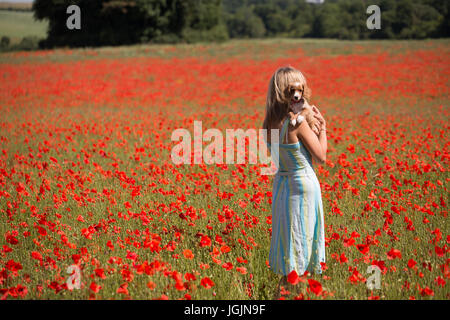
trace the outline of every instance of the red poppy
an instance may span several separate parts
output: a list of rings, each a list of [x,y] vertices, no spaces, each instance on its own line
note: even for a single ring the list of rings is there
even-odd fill
[[[397,259],[395,258],[401,259],[402,256],[400,250],[392,248],[387,254],[387,258],[390,260]]]
[[[408,263],[408,267],[410,268],[414,268],[414,266],[418,263],[412,259],[409,259]]]
[[[201,283],[200,283],[204,288],[209,289],[213,287],[215,285],[213,281],[208,277],[205,277],[201,279]]]
[[[185,258],[190,260],[194,258],[194,256],[191,250],[189,249],[185,249],[183,252],[183,254]]]
[[[366,254],[369,252],[369,246],[364,244],[359,244],[356,246],[357,248],[361,253],[365,255]]]
[[[322,293],[323,289],[321,283],[318,281],[312,279],[308,279],[308,285],[309,290],[318,296]]]
[[[151,290],[154,290],[156,288],[156,284],[154,282],[150,281],[147,283],[147,287]]]
[[[16,237],[9,235],[6,237],[6,241],[11,244],[14,245],[18,244],[18,241]]]
[[[94,293],[98,293],[102,288],[102,287],[94,282],[93,281],[90,285],[90,291],[91,289]]]
[[[292,284],[295,285],[299,282],[300,282],[300,278],[295,270],[293,270],[288,274],[287,279],[287,281]]]
[[[200,243],[200,247],[207,247],[211,246],[211,240],[208,236],[204,235],[202,235]]]
[[[226,262],[228,263],[224,263],[222,266],[224,269],[228,271],[232,269],[233,268],[233,264],[230,262]]]
[[[42,256],[39,252],[33,251],[31,254],[32,258],[38,260],[42,260]]]
[[[188,273],[185,273],[184,277],[186,281],[192,281],[196,280],[196,278],[194,274],[190,273],[186,272]]]
[[[104,274],[104,269],[102,268],[98,268],[94,270],[95,273],[97,277],[101,278],[102,279],[106,279],[105,272]]]
[[[119,294],[129,295],[129,292],[127,288],[128,287],[128,283],[126,282],[122,284],[121,284],[117,290],[115,291]]]

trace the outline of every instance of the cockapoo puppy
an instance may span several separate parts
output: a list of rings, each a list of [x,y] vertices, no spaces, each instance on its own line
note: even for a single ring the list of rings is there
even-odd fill
[[[288,115],[290,119],[290,125],[295,126],[305,119],[312,131],[318,136],[320,131],[321,125],[319,119],[316,119],[314,107],[309,104],[311,96],[311,90],[308,86],[305,77],[300,71],[290,66],[278,68],[271,78],[268,90],[266,104],[266,114],[263,124],[263,128],[267,129],[271,128],[273,124],[281,123]]]
[[[312,130],[318,135],[320,126],[320,123],[318,119],[314,117],[314,112],[311,105],[307,101],[304,96],[304,87],[299,83],[294,83],[289,85],[287,89],[288,91],[286,96],[289,100],[287,102],[289,106],[289,115],[291,119],[290,124],[293,126],[305,119]],[[294,115],[299,114],[296,116]]]

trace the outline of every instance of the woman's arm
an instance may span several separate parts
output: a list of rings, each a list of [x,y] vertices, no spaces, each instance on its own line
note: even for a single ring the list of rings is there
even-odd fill
[[[311,128],[312,130],[316,135],[318,137],[320,133],[320,123],[316,123],[315,122],[314,127]],[[291,120],[297,119],[300,114],[300,112],[295,114],[293,112],[289,112],[288,115],[290,118],[291,123],[293,121]]]
[[[324,163],[326,159],[327,147],[327,141],[326,128],[321,128],[319,132],[318,140],[321,145],[323,150],[325,154]]]
[[[314,116],[319,122],[319,136],[318,134],[319,141],[321,145],[324,150],[324,151],[326,155],[327,149],[327,145],[326,126],[326,122],[324,118],[316,106],[314,106],[312,107],[314,114],[315,112]]]
[[[319,134],[319,137],[313,132],[305,120],[300,123],[296,129],[296,134],[298,139],[302,141],[302,142],[311,154],[315,161],[321,164],[325,163],[326,159],[327,146],[327,142],[326,131],[322,130]]]

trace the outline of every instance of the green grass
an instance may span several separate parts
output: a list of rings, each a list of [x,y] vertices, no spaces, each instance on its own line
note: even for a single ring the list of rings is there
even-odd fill
[[[47,21],[41,21],[35,20],[33,16],[33,12],[23,12],[4,10],[0,10],[0,36],[6,36],[10,38],[12,43],[20,42],[21,39],[26,36],[36,36],[39,38],[45,38],[48,25]]]
[[[169,44],[138,44],[127,46],[108,46],[96,48],[60,48],[52,50],[38,50],[25,57],[17,56],[15,52],[0,53],[0,63],[8,63],[19,64],[23,62],[74,62],[82,60],[122,59],[142,57],[150,57],[167,59],[176,58],[196,58],[208,60],[223,61],[232,58],[238,59],[267,60],[290,57],[295,59],[303,55],[308,57],[327,56],[327,57],[353,54],[364,55],[384,53],[394,55],[404,52],[420,50],[440,50],[445,54],[450,53],[450,39],[416,40],[403,41],[383,40],[359,41],[350,41],[330,39],[297,39],[269,38],[267,39],[233,39],[223,43]]]
[[[40,106],[41,101],[50,98],[27,87],[26,82],[41,86],[48,80],[61,81],[57,73],[49,77],[43,72],[30,78],[23,72],[15,79],[4,71],[3,80],[27,88],[27,99],[9,102],[8,93],[3,94],[0,133],[0,170],[0,190],[10,195],[0,197],[0,236],[0,247],[7,245],[14,250],[0,257],[0,269],[10,258],[24,265],[17,276],[9,277],[3,286],[9,288],[21,284],[28,287],[27,299],[87,299],[93,294],[89,286],[93,280],[102,287],[96,299],[124,299],[116,289],[125,282],[120,272],[122,266],[109,262],[111,257],[121,257],[128,266],[127,251],[138,252],[138,262],[158,260],[170,264],[170,270],[195,273],[197,279],[190,282],[190,290],[176,291],[171,276],[158,271],[150,275],[135,272],[128,288],[131,299],[153,299],[165,294],[171,299],[182,298],[187,291],[196,299],[272,299],[280,278],[266,267],[271,240],[265,217],[270,215],[271,206],[267,197],[257,206],[250,200],[257,191],[270,191],[273,184],[257,179],[251,167],[241,168],[231,164],[227,170],[212,166],[182,166],[174,170],[169,160],[170,151],[159,146],[169,142],[159,124],[165,128],[186,125],[185,120],[206,118],[205,106],[215,119],[205,119],[204,128],[210,127],[211,121],[222,121],[218,128],[250,126],[256,109],[239,101],[239,114],[229,106],[220,107],[189,101],[185,112],[168,120],[160,111],[169,110],[170,105],[162,104],[136,106],[130,99],[117,108],[105,101],[103,106],[88,103],[75,107],[63,104],[48,108]],[[349,267],[356,267],[362,276],[368,277],[367,266],[373,260],[384,260],[388,271],[381,276],[381,289],[372,293],[383,299],[449,299],[448,281],[446,286],[437,286],[436,277],[445,277],[442,266],[448,263],[448,254],[438,258],[434,246],[447,247],[449,225],[447,216],[449,172],[432,171],[418,174],[411,168],[423,162],[447,168],[448,140],[448,94],[442,94],[425,101],[412,102],[399,92],[386,99],[382,96],[375,98],[359,95],[337,98],[332,95],[321,97],[318,106],[327,106],[327,122],[330,129],[328,158],[335,164],[324,166],[329,175],[319,174],[319,180],[331,186],[338,181],[340,187],[333,191],[322,189],[326,225],[334,228],[325,234],[329,238],[333,232],[348,238],[353,231],[360,233],[355,244],[373,240],[367,260],[354,246],[345,247],[342,240],[332,240],[326,250],[328,268],[322,276],[313,275],[312,279],[320,281],[326,291],[334,293],[329,299],[367,299],[371,294],[363,281],[351,285]],[[235,40],[222,44],[130,46],[126,47],[45,51],[27,54],[8,53],[0,54],[0,62],[15,64],[14,69],[24,70],[20,63],[34,64],[57,61],[64,70],[65,64],[98,58],[99,66],[90,73],[75,74],[71,77],[98,76],[99,81],[116,81],[108,69],[101,69],[101,60],[116,59],[125,64],[128,57],[199,57],[205,60],[235,58],[274,59],[285,52],[287,57],[296,57],[300,47],[314,64],[323,56],[387,52],[396,59],[395,54],[437,47],[445,58],[449,51],[449,40],[351,42],[347,41],[269,39],[247,41]],[[232,262],[234,267],[245,266],[248,274],[226,270],[210,259],[211,248],[199,248],[198,231],[213,237],[220,234],[232,250],[217,256],[223,262]],[[65,283],[67,267],[73,263],[72,255],[80,252],[84,247],[82,286],[80,290],[55,292],[47,287],[50,281]],[[146,248],[135,248],[134,241],[144,244],[143,230],[162,236],[161,246],[175,239],[178,232],[182,235],[174,251],[164,250],[157,254]],[[142,188],[142,194],[134,198],[115,173],[118,169]],[[392,210],[393,205],[407,209],[399,214],[394,213],[390,229],[397,240],[383,231],[386,211]],[[193,226],[179,216],[188,207],[196,208],[199,217]],[[376,189],[380,208],[365,213],[364,205],[372,200],[368,194]],[[56,269],[49,262],[41,266],[29,256],[33,250],[55,261]],[[230,222],[219,221],[217,213],[221,211],[227,206],[236,213]],[[105,225],[88,240],[82,234],[82,229],[99,224]],[[35,227],[44,217],[49,223],[47,236],[39,236]],[[291,298],[301,292],[315,298],[306,292],[307,283],[299,283],[286,298]],[[4,234],[18,231],[19,245],[7,244]],[[44,179],[49,180],[49,189],[39,201],[35,200]],[[205,289],[198,283],[206,275],[216,283],[212,289]],[[148,157],[136,162],[134,158],[136,147],[144,147]],[[154,220],[145,225],[136,214],[129,219],[128,212],[143,213]],[[30,196],[19,196],[16,188],[19,181],[27,186]],[[258,245],[248,251],[237,240],[247,241],[250,236]],[[392,248],[400,250],[403,258],[390,260],[386,253]],[[345,168],[336,160],[340,154],[346,154],[352,166]],[[421,296],[417,285],[434,289],[434,296]],[[153,73],[136,75],[166,81],[163,74]],[[64,233],[77,248],[63,245],[59,237]],[[434,244],[432,230],[440,229],[443,238]],[[191,261],[183,258],[183,249],[192,249],[194,257]],[[343,188],[344,181],[359,190],[359,196]],[[95,268],[105,268],[106,280],[95,276]],[[344,253],[349,262],[339,263],[332,255]],[[366,187],[357,183],[362,179],[362,164],[367,172]],[[343,215],[332,213],[331,202],[335,200]],[[113,191],[114,203],[101,193],[104,189]],[[235,195],[229,199],[222,199],[215,189]],[[406,230],[405,216],[412,220],[415,230]],[[58,205],[52,196],[59,198],[64,192],[68,199]],[[248,189],[235,188],[232,183],[247,182]],[[186,196],[178,212],[176,208],[181,193]],[[368,149],[376,161],[371,163],[363,149]],[[434,215],[417,210],[429,205]],[[414,270],[408,267],[409,258],[418,262]],[[447,68],[429,69],[443,76]],[[348,144],[355,144],[355,154],[347,152]],[[246,293],[247,284],[253,284],[251,298]],[[394,187],[390,174],[403,183]],[[106,247],[107,240],[114,242],[114,252]],[[210,263],[210,269],[200,269],[199,263]],[[146,286],[149,280],[157,285],[153,291]],[[89,87],[82,87],[77,94],[89,93]],[[248,260],[247,264],[237,263],[237,256]],[[50,163],[45,170],[36,165],[43,162]],[[238,200],[244,200],[249,204],[244,210]],[[374,152],[388,144],[382,155]],[[253,217],[260,219],[256,225],[249,224]],[[418,74],[418,84],[424,84],[423,76]],[[213,187],[209,193],[203,186],[207,183]],[[14,212],[12,219],[7,219],[5,212]],[[59,160],[58,165],[51,163],[50,156]],[[412,289],[402,289],[406,280]],[[411,169],[403,171],[401,161]],[[373,237],[377,229],[383,230],[379,236]],[[235,226],[230,232],[226,227],[228,223]],[[82,197],[85,203],[80,203],[74,195]],[[31,214],[32,206],[38,209],[37,214]],[[429,181],[437,186],[425,188]],[[206,216],[201,218],[200,209],[205,210]],[[53,248],[61,249],[58,258]],[[103,157],[99,149],[112,158]],[[380,168],[384,175],[376,177]],[[111,166],[112,162],[118,162],[117,168]],[[86,152],[90,162],[84,162]],[[76,220],[81,215],[86,221]],[[441,149],[443,156],[435,155]],[[41,295],[38,286],[44,286]],[[117,86],[129,79],[125,77]],[[124,207],[128,201],[132,208]],[[430,223],[423,223],[425,216]]]

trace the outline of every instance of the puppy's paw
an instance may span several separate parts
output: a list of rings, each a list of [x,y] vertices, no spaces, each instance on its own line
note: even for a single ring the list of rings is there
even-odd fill
[[[300,115],[299,114],[295,120],[295,118],[290,121],[290,123],[292,126],[296,126],[296,124],[299,124],[305,119],[304,116]]]

